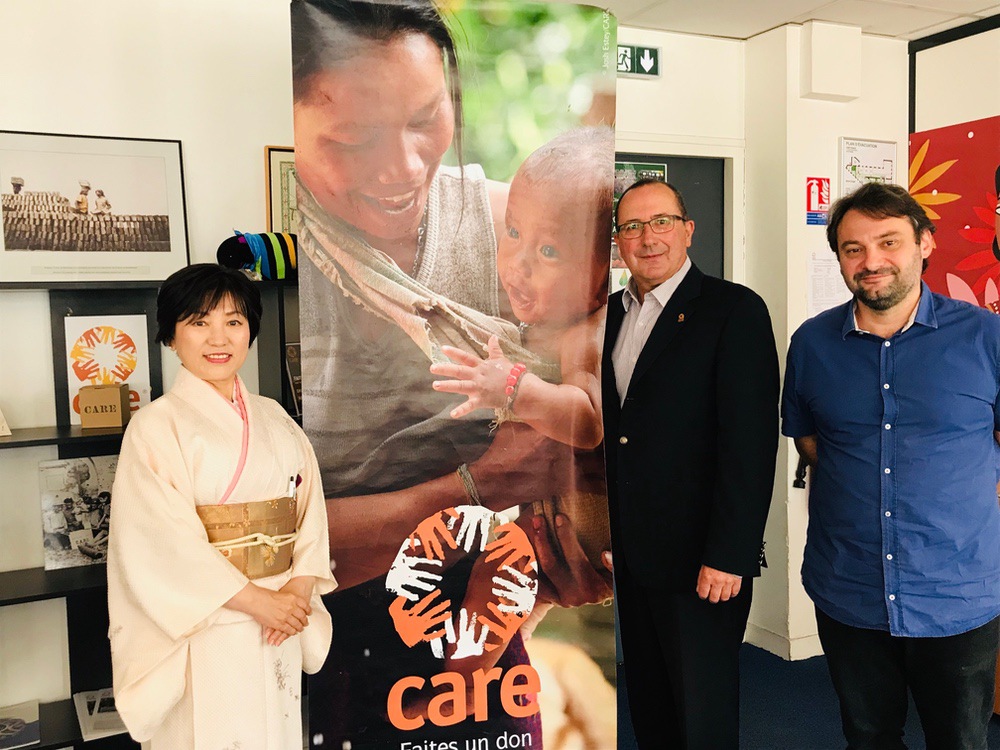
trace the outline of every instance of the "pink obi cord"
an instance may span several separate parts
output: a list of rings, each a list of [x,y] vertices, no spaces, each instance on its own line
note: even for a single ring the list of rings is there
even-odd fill
[[[249,436],[249,430],[248,415],[239,385],[237,381],[234,385],[234,401],[230,404],[239,414],[243,424],[241,453],[236,470],[228,488],[217,505],[225,504],[228,499],[234,490],[244,469],[248,450]]]

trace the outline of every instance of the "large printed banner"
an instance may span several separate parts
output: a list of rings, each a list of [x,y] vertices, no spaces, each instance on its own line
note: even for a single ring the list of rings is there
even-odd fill
[[[340,588],[326,599],[335,623],[331,656],[308,685],[310,747],[343,750],[490,750],[616,746],[615,664],[606,488],[604,484],[599,366],[607,295],[614,171],[614,20],[601,10],[565,4],[429,2],[422,0],[291,0],[304,426],[317,453],[328,502],[332,561]]]
[[[924,277],[931,289],[1000,313],[1000,252],[997,245],[997,228],[1000,218],[996,212],[1000,179],[1000,116],[910,134],[909,191],[924,208],[936,225],[935,248]]]

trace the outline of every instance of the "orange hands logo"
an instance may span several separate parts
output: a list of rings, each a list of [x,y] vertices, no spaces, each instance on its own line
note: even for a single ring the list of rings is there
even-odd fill
[[[407,600],[403,597],[398,597],[390,604],[389,609],[396,631],[405,644],[411,648],[421,642],[429,642],[445,635],[445,623],[450,617],[450,599],[435,603],[435,600],[442,594],[437,588],[411,606],[407,606]]]
[[[424,519],[416,528],[410,536],[410,549],[416,552],[419,547],[427,559],[444,559],[446,554],[443,543],[453,550],[457,549],[458,545],[449,526],[449,519],[457,518],[459,514],[453,507]]]
[[[534,551],[527,537],[515,523],[509,522],[496,528],[495,533],[498,538],[486,545],[487,556],[484,561],[489,562],[500,560],[497,564],[497,568],[512,566],[520,561],[525,560],[524,564],[520,566],[522,570],[528,569],[535,560]]]
[[[479,623],[489,630],[491,635],[498,637],[501,643],[487,641],[485,645],[486,651],[492,651],[506,644],[525,620],[527,616],[514,612],[504,612],[500,606],[493,602],[489,602],[486,607],[495,619],[482,614],[478,618]]]
[[[107,384],[126,381],[135,370],[138,364],[137,348],[132,338],[125,332],[113,326],[100,325],[88,329],[75,341],[69,352],[73,374],[82,382],[93,384]]]
[[[477,506],[460,506],[437,512],[421,522],[402,544],[385,580],[386,589],[396,596],[388,608],[398,635],[409,648],[426,641],[437,658],[445,658],[446,649],[453,659],[479,655],[506,646],[534,607],[538,589],[536,555],[524,530],[503,516]],[[442,591],[442,583],[452,570],[466,577],[463,601],[452,608]],[[461,560],[472,560],[472,568],[453,565]]]

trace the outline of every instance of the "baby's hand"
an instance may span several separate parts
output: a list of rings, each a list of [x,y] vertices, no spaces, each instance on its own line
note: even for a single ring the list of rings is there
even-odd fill
[[[455,347],[443,346],[442,351],[455,364],[439,363],[430,365],[430,372],[434,375],[454,379],[433,381],[433,388],[438,391],[465,395],[468,399],[449,413],[454,418],[460,418],[479,408],[500,408],[507,402],[506,386],[513,364],[503,354],[496,335],[490,337],[487,344],[488,358],[484,360]]]

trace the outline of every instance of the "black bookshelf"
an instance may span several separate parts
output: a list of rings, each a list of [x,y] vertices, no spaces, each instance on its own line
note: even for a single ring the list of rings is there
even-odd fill
[[[67,747],[81,747],[87,750],[117,750],[121,748],[139,748],[138,744],[131,740],[128,734],[121,734],[84,743],[72,698],[59,701],[39,704],[40,744],[30,745],[28,750],[54,750]]]
[[[83,741],[72,698],[50,703],[39,704],[40,745],[30,746],[42,750],[47,750],[66,747]]]
[[[99,445],[106,445],[110,442],[120,443],[124,430],[120,428],[100,428],[84,429],[78,426],[50,426],[43,427],[12,429],[12,435],[0,437],[0,449],[29,447],[53,445],[60,446],[71,444],[76,446]]]
[[[105,589],[107,585],[106,564],[96,564],[48,571],[42,568],[31,568],[0,573],[0,606],[5,606],[63,597],[79,592]]]

